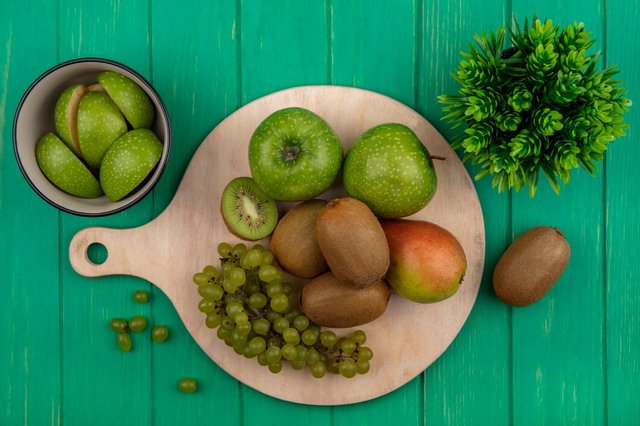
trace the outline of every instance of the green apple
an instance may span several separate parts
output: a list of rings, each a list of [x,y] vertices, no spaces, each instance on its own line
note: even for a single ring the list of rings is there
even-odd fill
[[[301,201],[314,198],[324,192],[334,181],[340,169],[343,156],[342,144],[333,130],[322,118],[307,109],[292,107],[279,110],[268,116],[257,128],[251,138],[249,146],[249,164],[253,178],[266,194],[277,200],[288,201]]]
[[[343,181],[346,192],[352,197],[364,202],[379,218],[397,218],[411,215],[422,209],[434,196],[437,186],[437,179],[430,154],[413,131],[404,125],[396,123],[387,123],[375,127],[362,134],[345,156],[343,168]]]
[[[84,159],[90,167],[98,169],[105,154],[113,142],[127,131],[127,125],[121,113],[117,107],[107,94],[99,91],[92,91],[81,97],[77,113],[77,129],[80,148]]]
[[[388,242],[390,257],[390,265],[385,277],[386,282],[393,288],[398,295],[419,303],[432,303],[447,299],[457,292],[466,272],[467,266],[466,257],[462,246],[452,233],[442,227],[431,222],[401,219],[389,219],[380,221]]]
[[[77,156],[81,156],[81,152],[77,132],[77,113],[80,101],[83,96],[88,91],[87,87],[81,84],[74,84],[63,91],[56,103],[54,111],[54,116],[55,128],[59,136],[64,142]]]
[[[142,88],[129,78],[117,72],[109,71],[105,71],[98,75],[97,80],[102,87],[112,99],[122,112],[124,116],[134,129],[143,128],[150,128],[153,123],[155,115],[154,107],[149,98]]]
[[[103,194],[98,181],[84,164],[72,151],[68,146],[53,133],[47,133],[40,139],[36,145],[36,160],[40,168],[44,174],[55,186],[72,195],[84,198],[92,198],[97,197]]]
[[[152,131],[148,129],[136,129],[128,132],[115,141],[105,154],[100,170],[100,183],[107,197],[112,201],[117,201],[123,198],[136,188],[148,175],[154,168],[162,155],[163,145]]]

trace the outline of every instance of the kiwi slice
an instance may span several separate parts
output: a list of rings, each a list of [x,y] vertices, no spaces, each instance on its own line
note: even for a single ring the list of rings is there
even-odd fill
[[[251,177],[238,177],[229,182],[223,192],[221,202],[221,210],[224,221],[231,232],[240,237],[249,240],[259,240],[271,234],[277,225],[278,214],[275,201],[263,192]]]

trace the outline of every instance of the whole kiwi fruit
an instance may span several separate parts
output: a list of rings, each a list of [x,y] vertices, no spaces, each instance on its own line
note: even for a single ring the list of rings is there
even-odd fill
[[[558,280],[566,268],[570,257],[570,247],[564,236],[557,228],[546,226],[538,226],[528,230],[514,240],[501,257],[496,265],[493,276],[493,284],[495,292],[498,298],[509,305],[521,307],[533,303],[543,297]]]
[[[315,232],[316,220],[322,208],[328,203],[324,200],[314,199],[297,204],[281,218],[270,238],[269,247],[280,266],[289,273],[300,278],[313,278],[328,270],[328,266],[323,256],[317,241]]]
[[[340,281],[357,288],[363,288],[382,278],[388,269],[390,261],[389,249],[384,231],[379,221],[366,204],[356,199],[347,197],[332,200],[320,211],[316,224],[316,236],[321,251],[330,269]]]
[[[372,321],[382,315],[387,307],[391,291],[387,284],[382,280],[377,280],[372,284],[362,289],[355,288],[342,282],[331,272],[327,272],[306,283],[301,292],[300,301],[302,310],[310,320],[321,326],[341,328],[361,325]]]

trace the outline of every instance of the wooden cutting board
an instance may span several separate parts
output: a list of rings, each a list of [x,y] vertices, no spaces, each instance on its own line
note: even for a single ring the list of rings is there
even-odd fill
[[[442,354],[458,333],[473,307],[479,287],[484,264],[485,242],[484,223],[478,197],[469,175],[445,139],[419,114],[391,98],[366,90],[334,86],[306,86],[280,91],[254,101],[229,116],[208,135],[194,155],[171,203],[156,219],[140,227],[128,229],[86,228],[76,234],[70,244],[70,263],[79,274],[89,277],[120,274],[136,276],[151,282],[161,289],[172,302],[186,327],[200,346],[218,365],[244,384],[271,396],[294,402],[319,405],[348,404],[372,399],[394,390],[417,376]],[[362,132],[378,124],[397,121],[413,129],[433,156],[445,156],[445,161],[434,161],[438,180],[438,189],[432,201],[412,218],[432,221],[450,230],[463,245],[468,261],[468,271],[458,292],[451,298],[440,303],[421,305],[392,295],[388,308],[382,317],[361,327],[368,335],[367,345],[374,351],[370,373],[350,379],[330,374],[321,379],[314,379],[308,371],[295,371],[287,365],[280,374],[272,374],[255,360],[241,357],[223,343],[204,323],[204,315],[196,309],[200,298],[191,277],[206,265],[219,263],[215,256],[217,244],[222,241],[234,242],[241,241],[228,231],[219,213],[220,198],[225,185],[236,176],[250,176],[248,161],[248,144],[253,131],[263,119],[276,110],[293,106],[303,107],[318,113],[334,128],[347,150]],[[103,244],[109,252],[106,261],[98,265],[88,260],[87,249],[93,243]],[[322,196],[327,200],[345,194],[338,183]],[[284,203],[278,206],[283,213],[292,205]],[[339,336],[350,330],[336,330]]]

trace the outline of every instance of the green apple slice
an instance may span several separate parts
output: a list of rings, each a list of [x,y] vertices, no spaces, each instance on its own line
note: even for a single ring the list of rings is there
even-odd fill
[[[107,94],[99,91],[94,91],[88,93],[81,98],[78,109],[77,122],[78,139],[83,157],[89,166],[98,169],[105,154],[113,142],[127,131],[127,125],[117,106],[112,101]]]
[[[133,81],[127,77],[119,73],[111,71],[105,71],[98,75],[98,81],[122,112],[125,117],[134,129],[143,128],[150,128],[153,123],[155,114],[153,105],[145,92]]]
[[[55,128],[60,137],[64,142],[76,155],[81,156],[81,152],[77,132],[77,113],[79,104],[83,95],[87,93],[88,88],[81,84],[74,84],[63,91],[56,103],[54,113]]]
[[[100,170],[100,182],[105,193],[111,201],[118,201],[135,189],[147,176],[154,168],[160,159],[163,149],[163,145],[152,131],[147,129],[137,129],[128,132],[113,143],[105,155]]]
[[[102,195],[103,193],[98,181],[84,164],[72,151],[68,146],[53,133],[46,133],[39,141],[36,145],[36,160],[40,168],[45,175],[55,186],[72,195],[84,198],[93,198]]]

